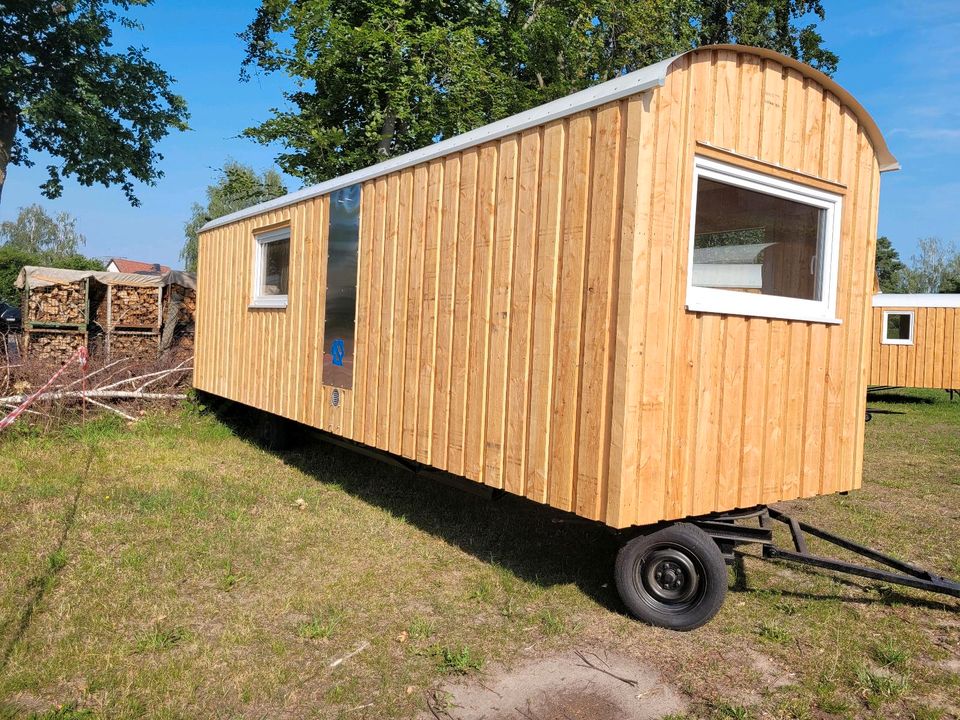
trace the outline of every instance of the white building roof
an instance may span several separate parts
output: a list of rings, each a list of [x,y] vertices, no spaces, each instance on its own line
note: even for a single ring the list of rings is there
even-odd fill
[[[935,308],[939,307],[946,308],[960,308],[960,294],[903,294],[881,293],[873,296],[873,307],[905,308],[922,307],[926,308],[930,307]]]

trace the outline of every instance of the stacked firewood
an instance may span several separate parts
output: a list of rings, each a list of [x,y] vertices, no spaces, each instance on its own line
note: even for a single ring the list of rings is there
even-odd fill
[[[196,290],[179,285],[169,285],[164,292],[164,304],[163,315],[165,324],[171,321],[170,308],[172,304],[178,306],[178,312],[175,321],[176,325],[193,324],[196,311]]]
[[[28,350],[30,357],[38,361],[59,364],[68,360],[86,341],[86,334],[73,332],[34,332],[28,334]]]
[[[157,327],[159,323],[158,288],[154,287],[129,286],[125,285],[111,285],[109,289],[111,306],[110,305],[111,323],[113,327]]]
[[[27,297],[27,321],[41,323],[81,325],[86,323],[85,315],[87,300],[86,296],[87,282],[79,281],[30,288]]]
[[[182,292],[182,305],[180,315],[178,319],[178,323],[193,324],[196,312],[196,290],[189,288],[179,288]]]
[[[115,332],[110,334],[109,341],[109,350],[111,359],[120,358],[136,358],[145,359],[157,357],[159,336],[155,334],[128,334]]]

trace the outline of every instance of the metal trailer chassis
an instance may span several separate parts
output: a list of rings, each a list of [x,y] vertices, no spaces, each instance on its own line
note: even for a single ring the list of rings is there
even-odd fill
[[[734,516],[727,516],[695,523],[716,541],[728,564],[737,563],[742,557],[736,550],[737,546],[745,544],[761,544],[763,559],[784,560],[871,579],[915,588],[960,598],[960,583],[953,581],[806,523],[799,521],[780,511],[766,506]],[[895,572],[817,555],[808,550],[804,532],[831,544],[896,570]],[[781,522],[789,528],[794,550],[778,547],[774,542],[772,521]],[[737,519],[758,518],[759,527],[735,525]]]
[[[746,510],[633,529],[634,535],[623,545],[617,558],[616,579],[621,597],[633,615],[650,623],[678,630],[691,630],[709,621],[721,607],[726,589],[726,571],[718,569],[717,563],[736,566],[742,574],[743,554],[737,550],[743,545],[760,545],[762,559],[786,561],[960,598],[960,583],[938,575],[827,531],[797,520],[774,508],[759,506]],[[883,566],[878,567],[821,556],[810,551],[807,544],[807,534]],[[781,523],[789,528],[793,549],[778,546],[774,539],[774,523]]]

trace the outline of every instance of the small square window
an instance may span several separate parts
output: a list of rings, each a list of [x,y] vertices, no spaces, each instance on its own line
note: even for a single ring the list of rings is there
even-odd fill
[[[914,313],[910,311],[883,311],[883,344],[891,344],[912,345],[914,341]]]
[[[290,245],[290,228],[286,227],[275,230],[255,234],[255,250],[254,279],[252,307],[282,308],[287,306],[288,296]]]
[[[686,308],[695,311],[837,323],[836,302],[841,196],[712,159],[695,157]]]

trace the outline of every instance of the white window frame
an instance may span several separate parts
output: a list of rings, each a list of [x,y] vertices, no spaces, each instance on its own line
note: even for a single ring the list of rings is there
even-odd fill
[[[260,289],[263,284],[265,267],[266,249],[270,243],[278,241],[291,239],[291,233],[289,225],[276,229],[254,233],[254,266],[251,308],[286,308],[288,304],[288,295],[260,295]]]
[[[881,343],[888,345],[913,345],[915,334],[915,312],[911,310],[884,310],[882,320],[883,333]],[[888,338],[888,334],[889,329],[888,320],[890,315],[906,315],[910,316],[909,335],[907,339]]]
[[[836,313],[841,231],[842,199],[839,195],[702,156],[695,156],[691,200],[686,299],[686,307],[689,311],[762,317],[834,324],[841,322]],[[813,300],[694,286],[693,281],[693,265],[696,228],[697,194],[700,177],[718,182],[807,205],[823,210],[822,244],[818,285],[821,289],[821,300]]]

